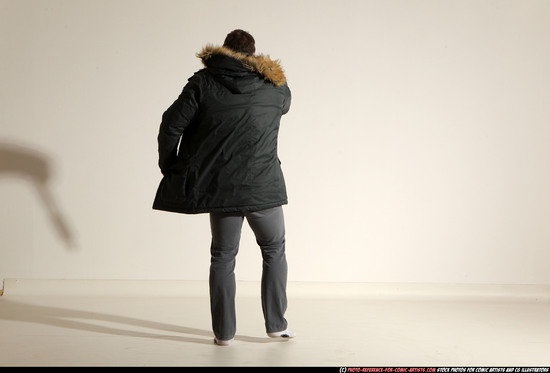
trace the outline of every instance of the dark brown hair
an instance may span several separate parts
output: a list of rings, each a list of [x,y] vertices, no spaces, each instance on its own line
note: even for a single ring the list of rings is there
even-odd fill
[[[234,51],[251,55],[255,54],[255,41],[251,34],[247,32],[240,29],[236,29],[227,35],[223,45],[225,47],[227,47]]]

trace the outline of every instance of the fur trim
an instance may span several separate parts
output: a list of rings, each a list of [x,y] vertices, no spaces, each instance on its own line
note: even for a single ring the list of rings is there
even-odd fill
[[[286,79],[284,71],[280,64],[280,60],[272,60],[269,56],[259,55],[250,56],[242,53],[236,52],[226,47],[219,47],[211,45],[207,45],[202,51],[196,54],[197,57],[201,59],[204,65],[206,66],[205,61],[216,54],[222,54],[236,59],[242,62],[247,69],[257,72],[263,76],[265,80],[272,82],[276,86],[282,86],[286,84]]]

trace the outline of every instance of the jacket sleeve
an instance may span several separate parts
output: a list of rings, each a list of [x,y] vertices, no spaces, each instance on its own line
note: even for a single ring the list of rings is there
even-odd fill
[[[289,87],[287,86],[289,85],[285,85],[283,86],[284,92],[284,100],[283,104],[282,113],[283,115],[287,113],[289,111],[291,103],[291,92]]]
[[[163,113],[158,136],[158,148],[159,158],[158,165],[164,175],[172,165],[176,162],[178,153],[178,145],[186,127],[192,123],[198,112],[200,97],[200,86],[198,77],[195,74],[188,82],[179,96],[169,108]]]

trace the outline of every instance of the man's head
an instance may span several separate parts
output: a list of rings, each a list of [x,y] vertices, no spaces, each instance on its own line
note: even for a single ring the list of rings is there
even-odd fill
[[[234,51],[250,55],[254,55],[255,51],[255,41],[251,34],[245,31],[237,29],[228,34],[224,42],[223,46],[228,48]]]

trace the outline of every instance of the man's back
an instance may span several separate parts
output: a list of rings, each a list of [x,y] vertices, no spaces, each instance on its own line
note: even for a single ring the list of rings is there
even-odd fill
[[[190,78],[181,95],[164,114],[159,135],[160,166],[165,176],[159,187],[153,208],[186,213],[242,211],[263,209],[287,204],[285,183],[277,153],[278,135],[281,116],[289,110],[291,95],[282,69],[277,62],[263,56],[256,57],[234,52],[228,48],[208,46],[198,55],[206,66]],[[181,135],[181,142],[177,156],[175,147]]]

